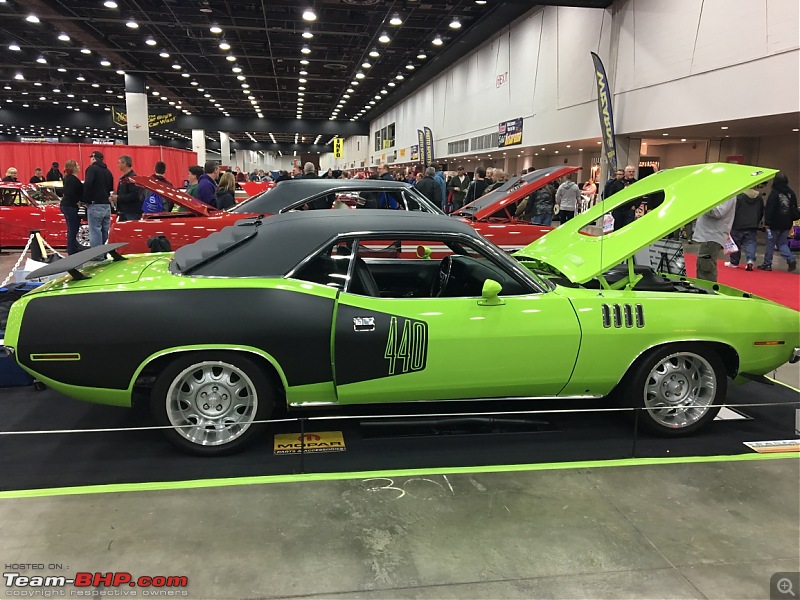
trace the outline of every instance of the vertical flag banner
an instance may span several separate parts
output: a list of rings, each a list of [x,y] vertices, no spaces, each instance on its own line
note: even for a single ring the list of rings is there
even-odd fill
[[[424,127],[424,132],[425,154],[426,158],[425,165],[431,165],[434,161],[434,149],[432,132],[429,127]]]
[[[333,139],[333,150],[334,158],[343,158],[343,139],[338,137]]]
[[[427,156],[425,150],[425,139],[423,131],[419,128],[417,132],[418,134],[418,144],[420,152],[420,158],[423,164],[427,164]]]
[[[599,115],[603,137],[603,150],[609,165],[610,172],[617,170],[617,158],[614,134],[613,115],[611,101],[611,94],[605,70],[599,55],[591,53],[594,64],[595,78],[598,90],[598,107]]]

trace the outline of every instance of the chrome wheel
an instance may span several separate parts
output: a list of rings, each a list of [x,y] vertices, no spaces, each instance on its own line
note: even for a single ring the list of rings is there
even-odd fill
[[[79,245],[83,248],[90,248],[89,233],[89,228],[88,224],[81,224],[76,235],[76,240]]]
[[[259,401],[256,386],[243,370],[227,362],[207,360],[193,364],[179,372],[170,385],[166,395],[166,416],[179,435],[193,444],[204,446],[217,446],[228,444],[241,436],[250,428],[258,409]]]
[[[717,375],[711,364],[703,356],[690,352],[679,352],[662,357],[652,368],[646,378],[644,388],[644,407],[657,424],[672,429],[682,429],[693,425],[702,419],[714,404],[718,389]]]

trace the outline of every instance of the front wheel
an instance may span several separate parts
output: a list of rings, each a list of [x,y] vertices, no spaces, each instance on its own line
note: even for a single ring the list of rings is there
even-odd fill
[[[81,249],[85,249],[90,247],[89,234],[89,225],[83,222],[80,226],[76,235],[76,240]]]
[[[632,406],[644,409],[639,416],[642,427],[661,436],[678,436],[691,434],[715,418],[727,391],[727,375],[722,361],[716,353],[709,349],[682,348],[672,347],[656,349],[642,359],[622,390]]]
[[[201,353],[188,355],[177,359],[164,370],[157,380],[151,396],[151,409],[157,424],[173,427],[164,431],[169,441],[181,449],[203,456],[230,454],[238,451],[248,444],[266,427],[266,423],[252,423],[266,419],[272,411],[274,396],[269,379],[255,363],[246,357],[234,354]]]

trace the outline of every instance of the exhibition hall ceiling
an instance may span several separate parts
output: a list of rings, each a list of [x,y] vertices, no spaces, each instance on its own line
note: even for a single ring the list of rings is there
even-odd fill
[[[124,72],[146,76],[149,112],[257,118],[365,121],[398,101],[537,4],[527,0],[504,2],[493,0],[0,0],[0,107],[36,110],[47,108],[93,111],[125,106]],[[255,131],[233,135],[244,140],[295,141],[295,132]],[[611,5],[611,0],[575,0],[537,3],[602,8]],[[305,134],[305,143],[327,143],[331,134]]]

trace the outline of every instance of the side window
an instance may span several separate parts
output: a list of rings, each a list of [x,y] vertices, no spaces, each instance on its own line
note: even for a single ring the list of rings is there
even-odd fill
[[[7,189],[0,192],[0,204],[4,206],[10,206],[14,205],[18,206],[23,205],[28,205],[23,200],[20,194],[19,190],[11,189]]]
[[[413,211],[428,212],[427,207],[422,204],[414,195],[406,190],[404,190],[403,195],[405,205],[407,211]]]
[[[351,245],[344,241],[338,241],[315,256],[294,274],[292,278],[333,287],[343,291],[347,282],[347,276],[351,255]]]

